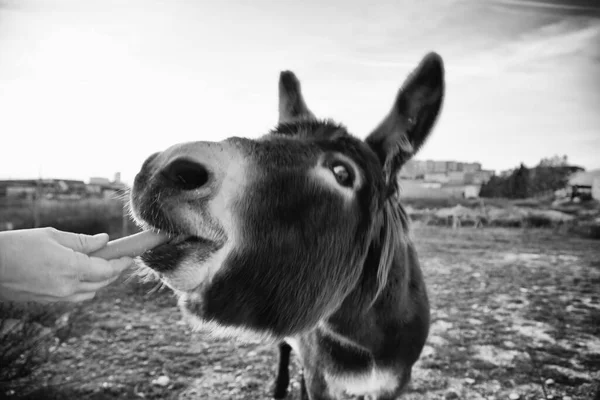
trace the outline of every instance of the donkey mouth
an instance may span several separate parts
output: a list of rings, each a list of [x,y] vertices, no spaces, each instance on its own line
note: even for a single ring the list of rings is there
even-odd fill
[[[196,248],[204,245],[208,246],[212,243],[210,240],[197,236],[186,234],[170,234],[171,238],[169,241],[154,248],[148,251],[147,253],[152,253],[156,255],[164,253],[168,253],[173,251],[177,249],[183,249],[192,247]]]
[[[215,250],[217,246],[213,241],[202,237],[186,234],[170,234],[171,240],[152,249],[147,251],[139,257],[146,266],[159,273],[166,273],[175,271],[182,261],[191,257],[197,262],[207,259]]]
[[[176,235],[172,235],[169,241],[152,249],[151,251],[157,251],[164,250],[175,247],[184,247],[190,245],[194,245],[209,244],[210,242],[209,240],[201,237],[191,235],[183,234],[178,234]]]

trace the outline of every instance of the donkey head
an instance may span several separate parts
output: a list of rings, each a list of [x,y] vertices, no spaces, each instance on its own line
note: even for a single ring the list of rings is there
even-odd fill
[[[424,142],[433,126],[441,107],[444,93],[444,75],[442,59],[431,52],[424,58],[399,91],[391,110],[376,129],[363,141],[349,134],[343,126],[328,120],[318,120],[307,106],[298,80],[292,72],[281,72],[279,84],[279,124],[272,131],[256,140],[232,137],[220,142],[192,142],[175,145],[148,158],[135,178],[130,201],[133,216],[143,228],[167,231],[179,238],[142,255],[142,261],[179,295],[182,311],[198,323],[208,326],[255,332],[278,338],[304,332],[335,311],[361,278],[364,261],[371,243],[380,234],[385,205],[395,200],[398,189],[396,177],[401,166],[414,155]]]

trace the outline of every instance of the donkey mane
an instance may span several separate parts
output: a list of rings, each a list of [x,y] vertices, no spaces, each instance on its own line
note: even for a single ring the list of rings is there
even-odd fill
[[[329,138],[335,134],[348,135],[347,129],[344,125],[336,122],[330,119],[304,119],[290,122],[279,122],[276,127],[270,130],[269,134],[282,135],[287,135],[304,139],[308,136],[316,138]]]
[[[408,232],[409,228],[409,221],[408,216],[404,209],[395,196],[387,199],[384,204],[381,215],[379,234],[375,236],[371,245],[376,247],[379,253],[379,261],[377,269],[377,281],[376,290],[368,308],[372,307],[379,297],[387,285],[388,277],[393,264],[395,252],[398,250],[398,246]]]

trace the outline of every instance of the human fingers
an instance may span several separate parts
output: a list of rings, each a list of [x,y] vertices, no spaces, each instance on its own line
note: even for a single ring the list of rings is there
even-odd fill
[[[90,293],[94,293],[103,288],[109,285],[119,278],[119,274],[112,277],[103,281],[91,282],[81,282],[77,285],[75,290],[75,294]]]
[[[88,235],[54,230],[53,234],[58,243],[75,251],[87,254],[97,250],[105,246],[108,242],[109,238],[108,234],[104,233],[93,235]]]
[[[100,282],[111,278],[117,276],[133,263],[133,259],[129,257],[124,257],[117,259],[107,261],[96,257],[89,257],[81,253],[74,253],[75,264],[75,268],[79,281],[84,282]]]

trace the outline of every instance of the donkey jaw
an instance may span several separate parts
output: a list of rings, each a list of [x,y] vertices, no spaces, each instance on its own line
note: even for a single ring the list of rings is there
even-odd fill
[[[219,239],[217,234],[212,234],[208,228],[201,237],[197,231],[192,234],[186,233],[174,233],[185,231],[179,228],[169,230],[170,241],[145,252],[140,256],[138,265],[145,269],[150,270],[148,274],[160,280],[178,294],[194,290],[210,281],[210,278],[217,268],[217,263],[221,263],[222,253],[227,242]],[[158,230],[156,226],[145,221],[141,221],[141,225],[145,226],[147,229]]]

